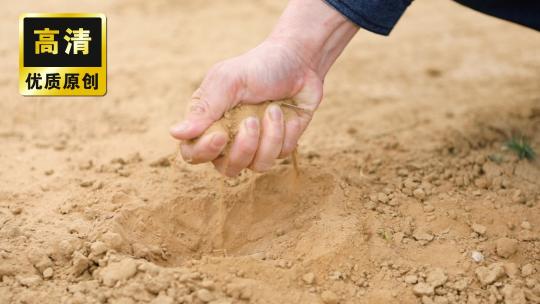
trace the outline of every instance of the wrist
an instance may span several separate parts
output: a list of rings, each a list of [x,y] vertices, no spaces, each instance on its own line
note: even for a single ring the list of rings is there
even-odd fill
[[[358,27],[337,11],[322,0],[290,0],[287,7],[267,40],[281,44],[293,49],[309,68],[316,72],[322,80],[328,70],[358,30]]]

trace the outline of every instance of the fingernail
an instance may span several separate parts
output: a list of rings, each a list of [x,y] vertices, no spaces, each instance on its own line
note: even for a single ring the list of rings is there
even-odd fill
[[[269,108],[269,112],[270,118],[274,121],[280,121],[282,116],[282,113],[280,107],[276,105],[271,105]]]
[[[245,121],[245,126],[250,136],[251,135],[256,135],[258,134],[259,126],[259,122],[257,118],[253,117],[248,117]]]
[[[180,145],[180,153],[185,162],[190,163],[193,161],[191,153],[188,153],[183,145]]]
[[[212,146],[217,149],[221,148],[226,144],[228,139],[226,135],[222,133],[217,133],[212,136],[211,143]]]
[[[185,133],[190,128],[190,124],[186,121],[176,125],[171,128],[171,133],[175,133],[176,134],[181,133]]]

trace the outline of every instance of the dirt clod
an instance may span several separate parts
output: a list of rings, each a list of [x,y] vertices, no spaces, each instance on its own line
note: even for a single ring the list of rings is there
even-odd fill
[[[207,303],[211,301],[215,298],[211,292],[210,292],[206,289],[201,289],[195,292],[198,299],[205,303]]]
[[[99,271],[99,277],[103,284],[107,286],[113,286],[119,281],[126,280],[134,276],[137,272],[137,265],[134,259],[126,258],[118,262],[114,262],[108,265],[104,268]]]
[[[496,241],[496,254],[503,258],[507,258],[513,255],[517,251],[518,247],[518,242],[517,240],[504,237],[505,238],[501,238]]]
[[[321,293],[321,298],[324,304],[335,304],[339,303],[339,297],[333,292],[329,290],[326,290]]]
[[[431,270],[428,274],[426,278],[426,282],[434,287],[437,287],[442,285],[446,282],[448,278],[445,272],[440,268],[436,268],[436,269]]]
[[[478,279],[482,285],[489,285],[493,283],[504,276],[506,274],[502,263],[494,263],[487,266],[481,266],[476,269],[475,272]]]
[[[311,272],[309,273],[307,273],[302,276],[302,280],[307,284],[310,285],[314,283],[315,281],[315,275]]]
[[[408,275],[404,277],[404,282],[408,283],[409,284],[416,284],[418,281],[418,277],[415,275]]]
[[[434,286],[423,282],[420,282],[413,287],[413,293],[418,296],[429,296],[434,294]]]
[[[485,226],[475,223],[474,223],[471,227],[473,231],[479,234],[479,235],[483,235],[487,232],[487,228]]]
[[[90,260],[85,256],[81,253],[77,251],[73,254],[72,265],[72,272],[74,276],[78,276],[82,274],[90,265]]]
[[[50,267],[49,267],[45,269],[42,274],[44,279],[49,279],[53,277],[54,272],[52,268]]]

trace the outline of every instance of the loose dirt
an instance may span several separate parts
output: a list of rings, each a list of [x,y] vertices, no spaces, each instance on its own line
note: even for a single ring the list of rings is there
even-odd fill
[[[209,165],[193,166],[175,159],[177,144],[167,133],[168,126],[181,118],[189,98],[206,71],[215,61],[239,54],[263,39],[286,3],[282,1],[168,1],[23,1],[11,2],[0,11],[0,169],[0,303],[528,303],[540,303],[540,162],[520,159],[504,145],[513,133],[529,137],[533,148],[540,152],[540,42],[538,33],[470,11],[450,1],[415,1],[390,38],[382,38],[361,30],[325,80],[325,99],[300,143],[298,159],[302,174],[296,175],[289,160],[284,160],[266,174],[244,173],[235,179],[223,179]],[[109,91],[104,98],[23,98],[17,94],[18,65],[17,18],[21,12],[66,11],[105,12],[109,23]]]

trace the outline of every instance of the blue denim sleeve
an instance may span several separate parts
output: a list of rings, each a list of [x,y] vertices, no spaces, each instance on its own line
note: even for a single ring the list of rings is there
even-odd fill
[[[484,0],[457,0],[455,1],[483,13],[519,24],[540,31],[540,0],[492,0],[488,1]]]
[[[324,0],[329,4],[350,20],[362,28],[381,35],[389,35],[389,34],[406,9],[413,0]]]

